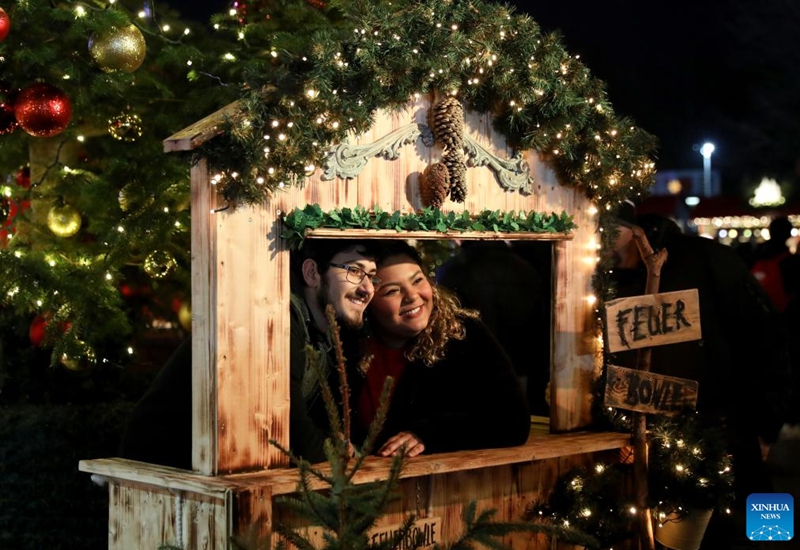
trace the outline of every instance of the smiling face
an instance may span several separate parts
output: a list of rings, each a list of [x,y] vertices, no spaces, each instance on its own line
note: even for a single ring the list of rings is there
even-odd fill
[[[345,326],[351,328],[360,328],[363,324],[363,314],[375,291],[371,278],[376,272],[375,260],[364,256],[354,250],[337,253],[331,259],[331,263],[357,267],[363,270],[367,275],[358,283],[351,282],[348,278],[348,270],[338,267],[328,266],[321,280],[321,289],[318,295],[318,304],[323,313],[328,303],[333,306],[338,320]],[[351,273],[350,279],[356,279]]]
[[[383,342],[394,348],[402,347],[409,339],[417,335],[427,327],[432,312],[433,302],[433,290],[421,267],[407,254],[400,254],[388,258],[382,262],[377,274],[383,282],[375,294],[369,308],[371,318],[374,323],[376,332]]]

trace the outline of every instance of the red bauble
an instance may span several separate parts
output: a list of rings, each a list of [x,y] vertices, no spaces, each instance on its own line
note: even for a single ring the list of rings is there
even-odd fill
[[[0,42],[4,41],[9,32],[10,28],[10,19],[8,15],[2,7],[0,7]]]
[[[25,189],[29,189],[31,184],[30,173],[30,167],[24,167],[17,172],[15,179],[17,185]]]
[[[36,83],[20,91],[14,103],[14,111],[18,125],[27,133],[36,137],[52,137],[62,132],[69,124],[72,110],[71,101],[62,90],[52,85],[41,83]]]
[[[30,207],[30,200],[23,200],[18,202],[14,200],[10,199],[3,199],[8,201],[8,210],[7,215],[3,224],[5,226],[11,226],[15,219],[17,215],[23,212]]]
[[[46,333],[46,328],[48,321],[47,317],[43,315],[37,315],[33,320],[29,328],[29,337],[33,346],[39,346],[43,343]]]
[[[44,342],[46,335],[47,327],[52,318],[52,313],[46,311],[46,313],[38,315],[34,318],[29,328],[29,337],[32,345],[39,347]],[[71,327],[71,323],[65,321],[60,324],[60,329],[62,334],[66,333]]]

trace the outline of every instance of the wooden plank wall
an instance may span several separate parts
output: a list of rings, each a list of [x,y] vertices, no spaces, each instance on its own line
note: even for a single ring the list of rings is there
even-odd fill
[[[223,499],[186,491],[171,491],[166,488],[126,481],[120,482],[111,480],[109,484],[109,531],[108,550],[156,549],[165,543],[188,549],[223,549],[228,547],[232,518],[229,514],[229,504]]]
[[[287,460],[267,442],[271,437],[288,446],[289,315],[289,257],[280,235],[279,214],[312,202],[325,209],[360,206],[408,212],[422,207],[417,187],[418,174],[441,156],[441,148],[427,148],[419,141],[402,149],[399,160],[372,159],[356,178],[348,180],[321,181],[319,169],[302,187],[291,187],[279,193],[265,206],[232,208],[212,214],[208,213],[219,206],[212,192],[207,194],[209,176],[193,169],[193,224],[193,273],[209,278],[193,284],[193,305],[210,302],[202,307],[204,317],[193,324],[193,335],[200,340],[193,350],[208,354],[195,359],[195,389],[200,392],[195,408],[194,470],[210,474],[241,472],[285,466]],[[596,350],[591,346],[591,305],[586,299],[591,290],[596,222],[583,192],[558,184],[552,171],[531,151],[526,156],[536,183],[530,196],[504,190],[487,167],[467,169],[468,191],[465,204],[447,202],[442,210],[478,212],[485,209],[568,212],[578,225],[574,241],[556,243],[555,263],[551,427],[558,432],[585,426],[590,420],[589,405],[591,382],[597,367]],[[399,127],[412,122],[424,123],[430,102],[428,97],[416,100],[400,111],[380,114],[371,130],[354,140],[359,144],[370,144]],[[502,138],[492,130],[490,117],[467,113],[465,132],[504,159],[511,155]]]

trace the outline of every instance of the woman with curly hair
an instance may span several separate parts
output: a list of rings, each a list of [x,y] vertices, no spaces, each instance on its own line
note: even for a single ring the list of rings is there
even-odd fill
[[[443,288],[437,288],[426,276],[420,256],[413,247],[402,241],[391,241],[379,252],[377,276],[381,281],[368,308],[368,315],[372,336],[366,341],[363,384],[354,388],[355,427],[364,431],[375,417],[385,379],[390,375],[394,381],[390,407],[376,446],[380,456],[392,456],[405,447],[407,456],[415,456],[423,452],[444,452],[468,449],[505,447],[524,444],[530,432],[530,418],[526,402],[508,356],[475,311],[462,308],[456,297]]]

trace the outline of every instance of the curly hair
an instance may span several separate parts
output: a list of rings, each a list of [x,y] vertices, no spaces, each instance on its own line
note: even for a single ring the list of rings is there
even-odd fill
[[[445,349],[450,339],[463,340],[467,334],[463,322],[464,318],[475,319],[479,317],[479,313],[475,310],[463,308],[455,294],[443,288],[437,287],[434,282],[430,282],[433,292],[433,306],[428,325],[420,334],[416,336],[412,345],[405,353],[406,358],[410,360],[422,360],[426,365],[431,366],[444,357]]]
[[[435,282],[425,275],[432,288],[432,310],[427,327],[413,339],[411,344],[404,354],[407,359],[411,361],[420,360],[430,367],[443,358],[446,346],[451,339],[463,340],[467,334],[463,323],[464,319],[474,319],[479,318],[479,313],[475,310],[462,307],[456,295],[446,289],[437,287]],[[377,258],[377,263],[380,268],[391,256],[404,255],[410,258],[426,272],[424,263],[417,249],[404,241],[392,241],[383,243]]]

